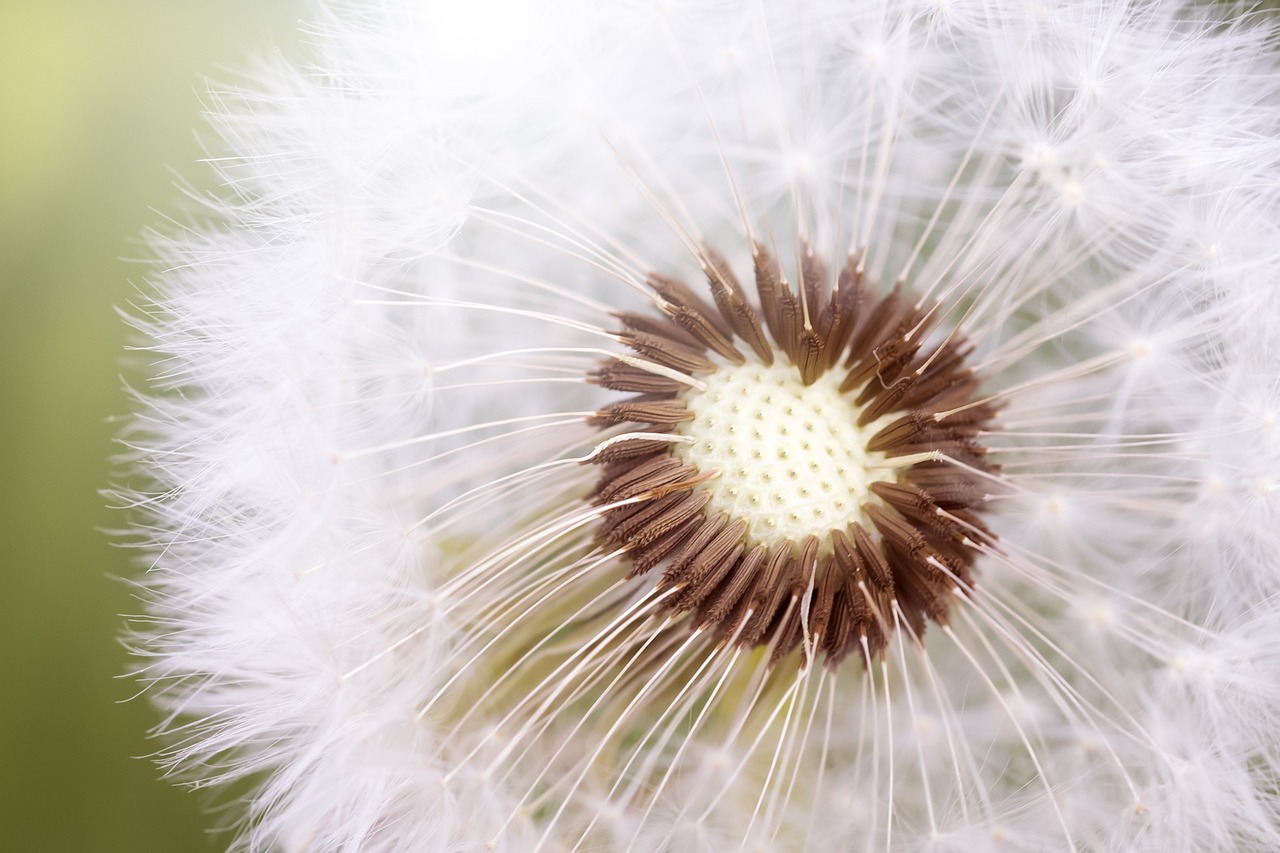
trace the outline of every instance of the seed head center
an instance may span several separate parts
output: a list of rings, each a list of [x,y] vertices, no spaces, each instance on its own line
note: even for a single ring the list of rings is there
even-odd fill
[[[868,664],[883,651],[901,617],[917,639],[931,620],[944,625],[955,588],[969,588],[977,555],[995,543],[980,514],[996,471],[977,437],[993,427],[996,407],[979,397],[981,380],[965,362],[971,348],[959,331],[941,332],[943,315],[932,302],[904,291],[901,283],[878,296],[864,278],[860,256],[851,255],[834,279],[819,257],[803,255],[795,291],[768,250],[756,242],[751,253],[760,308],[753,306],[726,260],[711,248],[704,251],[711,303],[680,281],[653,273],[647,281],[662,313],[619,312],[618,339],[634,354],[608,360],[589,376],[604,388],[633,394],[593,412],[592,423],[617,432],[599,444],[589,459],[602,470],[594,494],[601,545],[627,555],[631,578],[659,569],[657,607],[671,613],[690,612],[692,626],[711,627],[743,648],[770,643],[775,663],[804,643],[807,658],[820,649],[833,666],[854,651]]]
[[[831,370],[806,387],[789,359],[780,359],[767,366],[751,359],[740,365],[727,365],[704,377],[705,390],[692,389],[683,395],[683,403],[694,417],[678,427],[693,443],[676,445],[674,452],[684,463],[704,472],[717,471],[719,475],[700,486],[711,495],[706,509],[711,516],[723,511],[746,522],[748,543],[773,546],[815,535],[826,544],[828,531],[862,520],[862,505],[871,498],[870,483],[894,477],[885,467],[883,454],[867,451],[866,443],[882,424],[856,425],[860,409],[849,395],[839,390],[841,375]]]

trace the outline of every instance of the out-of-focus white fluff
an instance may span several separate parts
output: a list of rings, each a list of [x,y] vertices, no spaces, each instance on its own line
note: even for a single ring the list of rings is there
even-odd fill
[[[456,2],[349,2],[319,4],[307,29],[311,60],[264,70],[248,90],[214,95],[215,167],[226,186],[200,223],[156,240],[155,304],[140,323],[155,351],[154,386],[128,438],[153,486],[139,494],[149,615],[134,623],[146,680],[166,710],[164,764],[201,784],[256,779],[237,841],[243,848],[299,850],[647,849],[1268,850],[1279,848],[1280,638],[1280,85],[1273,18],[1165,2],[494,2],[469,17]],[[590,450],[582,417],[604,399],[580,377],[611,343],[609,310],[644,307],[643,270],[697,277],[685,237],[705,239],[743,267],[747,227],[787,250],[805,237],[832,260],[865,245],[873,279],[931,289],[978,347],[975,361],[1007,403],[991,445],[1011,488],[993,517],[1003,551],[982,561],[973,600],[924,644],[896,644],[875,682],[850,660],[761,730],[764,748],[699,733],[668,739],[653,768],[589,760],[625,716],[561,698],[529,714],[521,752],[504,754],[511,705],[487,701],[483,686],[566,614],[522,617],[509,635],[483,623],[502,607],[502,570],[570,566],[591,530],[566,532],[563,557],[535,545],[537,525],[581,512],[591,471],[568,466],[516,472]],[[494,582],[468,589],[456,581],[487,569]],[[648,732],[643,702],[624,724]]]

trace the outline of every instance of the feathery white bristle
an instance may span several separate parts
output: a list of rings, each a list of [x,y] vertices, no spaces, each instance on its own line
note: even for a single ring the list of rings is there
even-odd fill
[[[1280,108],[1275,19],[1224,4],[1069,2],[491,3],[468,15],[459,4],[337,0],[316,5],[307,64],[269,66],[239,89],[210,95],[218,139],[210,163],[225,184],[202,223],[156,238],[155,302],[137,322],[155,355],[153,390],[126,439],[152,487],[128,494],[147,559],[148,615],[134,625],[144,679],[164,709],[162,763],[198,785],[253,779],[234,844],[249,850],[822,850],[1268,850],[1280,848],[1275,735],[1280,722],[1280,353]],[[835,261],[860,252],[868,281],[939,301],[940,328],[964,334],[1001,428],[982,439],[1000,473],[986,478],[997,545],[980,544],[973,589],[957,583],[949,624],[916,638],[898,609],[876,615],[897,631],[882,659],[771,667],[768,649],[743,649],[662,608],[663,593],[596,542],[590,414],[609,398],[584,378],[615,345],[613,311],[654,311],[648,272],[681,278],[702,293],[701,247],[711,245],[749,282],[752,239],[776,254],[793,285],[804,246]]]

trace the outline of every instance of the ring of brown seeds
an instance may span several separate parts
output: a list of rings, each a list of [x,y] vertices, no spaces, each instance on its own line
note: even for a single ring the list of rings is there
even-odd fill
[[[752,253],[760,310],[752,306],[722,255],[706,249],[704,262],[713,305],[673,278],[649,276],[666,316],[621,312],[619,338],[632,352],[602,365],[590,378],[605,388],[635,394],[598,410],[592,423],[611,431],[590,459],[603,468],[593,497],[602,514],[600,539],[628,555],[634,577],[662,566],[659,584],[664,612],[690,612],[696,623],[743,647],[770,643],[775,663],[804,643],[804,665],[819,651],[832,666],[857,649],[867,662],[883,652],[896,625],[920,639],[929,620],[945,625],[952,591],[970,588],[977,550],[994,539],[974,510],[986,499],[984,483],[996,469],[975,437],[992,426],[996,408],[977,397],[979,382],[965,362],[971,349],[957,333],[930,337],[937,312],[907,299],[899,285],[877,300],[853,256],[831,283],[823,263],[806,251],[801,260],[801,288],[793,293],[775,260],[757,243]]]

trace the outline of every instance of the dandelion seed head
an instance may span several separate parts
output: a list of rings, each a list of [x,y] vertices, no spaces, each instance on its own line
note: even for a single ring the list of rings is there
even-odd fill
[[[317,7],[306,64],[268,66],[256,84],[210,100],[226,153],[211,160],[226,186],[202,222],[155,242],[165,262],[142,328],[157,356],[152,394],[126,441],[155,488],[125,491],[149,565],[134,643],[165,719],[164,764],[202,787],[253,779],[236,842],[243,849],[389,850],[967,850],[1278,849],[1277,757],[1277,439],[1278,119],[1274,25],[1223,4],[720,2],[521,5],[469,20],[457,4],[342,1]]]

